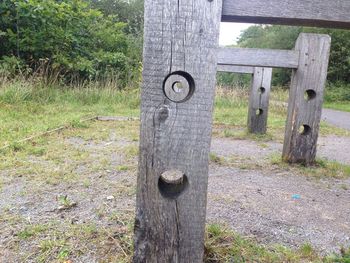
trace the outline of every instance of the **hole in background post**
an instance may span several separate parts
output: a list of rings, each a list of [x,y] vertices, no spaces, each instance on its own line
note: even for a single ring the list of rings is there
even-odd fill
[[[264,111],[262,110],[264,109],[256,109],[256,116],[258,116],[262,115]]]
[[[264,87],[260,87],[258,90],[259,94],[264,94],[266,90]]]
[[[299,132],[301,135],[307,135],[311,134],[311,127],[309,125],[305,125],[305,124],[301,126],[300,125]]]
[[[159,178],[158,183],[158,187],[160,192],[163,197],[171,199],[175,199],[181,195],[186,189],[188,186],[188,179],[186,175],[182,172],[177,170],[168,170],[170,171],[165,171]]]
[[[308,90],[306,90],[304,94],[304,99],[307,101],[309,101],[315,98],[316,96],[316,92],[314,90],[310,89]]]
[[[174,92],[179,93],[181,93],[183,89],[184,88],[182,83],[180,82],[175,82],[172,87],[174,91]]]

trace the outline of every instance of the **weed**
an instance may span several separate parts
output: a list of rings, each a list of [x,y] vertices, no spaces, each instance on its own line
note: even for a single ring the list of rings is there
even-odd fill
[[[226,163],[224,158],[219,156],[216,154],[211,152],[210,155],[210,161],[215,163],[219,165],[224,165]]]

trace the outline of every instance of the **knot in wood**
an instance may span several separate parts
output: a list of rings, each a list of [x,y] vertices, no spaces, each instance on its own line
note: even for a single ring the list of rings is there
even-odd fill
[[[169,116],[169,110],[168,106],[164,105],[160,107],[158,111],[158,119],[160,122],[164,122]]]
[[[183,102],[189,99],[192,95],[194,91],[195,86],[194,81],[191,75],[185,72],[181,71],[177,71],[167,76],[164,82],[164,88],[163,86],[165,96],[170,100],[178,103]]]

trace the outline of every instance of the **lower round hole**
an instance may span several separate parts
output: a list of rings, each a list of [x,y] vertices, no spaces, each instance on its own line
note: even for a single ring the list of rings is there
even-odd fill
[[[307,101],[309,101],[315,98],[316,96],[316,92],[314,90],[308,89],[310,90],[306,90],[304,94],[304,99]]]
[[[164,172],[159,178],[158,183],[158,187],[160,192],[162,196],[166,198],[175,199],[183,193],[186,189],[188,185],[188,179],[186,175],[182,172],[177,170],[171,170]]]
[[[260,87],[258,91],[260,94],[261,94],[265,93],[266,89],[264,87]]]
[[[302,125],[301,127],[300,125],[299,132],[301,135],[309,135],[311,132],[311,127],[308,125]]]
[[[257,109],[256,112],[257,117],[258,116],[263,114],[263,109]]]

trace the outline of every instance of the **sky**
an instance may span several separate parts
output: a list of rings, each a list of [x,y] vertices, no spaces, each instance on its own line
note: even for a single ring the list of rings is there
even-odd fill
[[[236,44],[236,42],[242,30],[244,30],[253,25],[254,24],[236,23],[224,23],[222,22],[220,26],[220,40],[219,42],[221,46]]]

